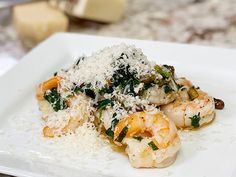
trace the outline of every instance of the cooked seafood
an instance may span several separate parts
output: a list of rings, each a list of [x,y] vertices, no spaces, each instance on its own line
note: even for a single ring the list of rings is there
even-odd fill
[[[85,122],[87,122],[90,116],[90,112],[87,109],[90,103],[89,101],[91,101],[87,97],[81,94],[79,94],[76,100],[72,98],[71,97],[69,106],[70,105],[67,109],[56,111],[58,112],[53,112],[48,114],[48,112],[44,112],[44,116],[42,117],[46,124],[44,128],[43,129],[43,135],[46,137],[50,137],[61,136],[66,134],[75,132],[77,128]],[[49,104],[44,104],[44,107],[51,107],[47,105]],[[47,111],[50,108],[46,108]],[[43,110],[42,108],[41,106],[41,110]]]
[[[145,96],[150,102],[150,103],[154,104],[158,106],[165,105],[175,100],[177,96],[177,94],[176,92],[172,90],[171,91],[167,91],[165,90],[170,89],[168,88],[170,87],[165,85],[160,88],[157,84],[156,86],[150,88],[146,91]]]
[[[75,132],[76,128],[77,128],[86,121],[88,120],[89,114],[87,109],[89,102],[89,98],[82,94],[77,94],[75,100],[75,96],[72,96],[65,101],[59,97],[59,93],[57,91],[61,78],[61,77],[56,76],[39,85],[37,89],[36,96],[38,100],[39,107],[43,114],[42,119],[47,123],[43,129],[43,133],[45,137],[49,137],[60,136],[67,133],[71,132]],[[59,116],[61,120],[57,120]],[[61,123],[59,125],[56,121]],[[69,109],[63,109],[67,107]]]
[[[168,166],[173,163],[179,150],[180,146],[180,140],[177,133],[177,130],[173,122],[169,119],[163,113],[158,111],[146,112],[137,112],[127,116],[119,121],[114,130],[114,142],[119,145],[125,144],[127,145],[126,150],[132,165],[137,168],[142,167],[163,167]]]
[[[209,123],[214,119],[215,115],[215,105],[213,97],[209,96],[209,95],[198,88],[194,88],[194,87],[191,82],[185,79],[181,78],[181,79],[177,80],[177,83],[181,85],[182,87],[178,92],[178,96],[176,100],[173,102],[166,105],[162,106],[161,110],[170,118],[174,121],[175,125],[180,128],[192,128],[190,127],[196,128]]]
[[[75,132],[79,126],[89,123],[95,126],[94,131],[102,133],[105,131],[107,137],[114,141],[117,146],[126,146],[126,151],[133,167],[140,168],[164,167],[173,163],[180,148],[180,142],[175,124],[179,127],[197,127],[210,122],[214,118],[215,112],[214,102],[213,98],[206,93],[196,88],[187,80],[176,76],[174,67],[167,65],[159,65],[148,60],[141,50],[129,45],[122,44],[104,49],[87,57],[80,57],[69,69],[57,71],[52,78],[40,84],[37,89],[36,94],[40,109],[42,113],[42,118],[45,122],[43,129],[43,135],[50,138],[64,136]],[[217,101],[218,107],[222,109],[222,102]]]

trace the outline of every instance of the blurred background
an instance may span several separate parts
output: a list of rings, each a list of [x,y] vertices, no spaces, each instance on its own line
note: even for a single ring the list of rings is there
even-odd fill
[[[47,1],[13,0],[0,0],[0,75],[4,73],[18,62],[22,56],[40,42],[57,32],[64,31],[72,32],[76,33],[129,38],[150,40],[154,40],[196,44],[232,48],[236,48],[236,0],[51,0]]]

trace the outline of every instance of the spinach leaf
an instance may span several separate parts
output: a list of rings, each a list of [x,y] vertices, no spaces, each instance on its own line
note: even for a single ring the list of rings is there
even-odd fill
[[[94,91],[91,89],[85,89],[84,91],[86,95],[92,98],[93,99],[95,99],[96,95]]]
[[[113,105],[112,100],[108,99],[104,99],[104,100],[98,102],[97,107],[98,111],[101,111],[105,109],[107,105],[108,106],[110,103],[112,106],[112,103]]]
[[[198,114],[193,116],[194,117],[190,117],[191,121],[191,125],[195,128],[199,127],[201,125],[199,123],[201,118],[200,115],[200,111]]]
[[[80,87],[77,85],[72,89],[73,94],[74,93],[83,92],[84,90]]]
[[[113,138],[114,136],[114,132],[111,128],[111,127],[107,129],[105,133],[110,137]]]
[[[99,91],[100,94],[111,93],[114,91],[113,86],[111,85],[107,87],[105,87],[100,90]]]
[[[142,89],[140,90],[138,94],[141,96],[143,96],[145,92],[145,91],[154,86],[154,84],[152,83],[144,83],[144,85]]]
[[[174,90],[168,85],[164,85],[164,91],[166,94],[172,92]]]
[[[115,71],[112,77],[113,77],[114,81],[113,86],[115,87],[119,87],[124,94],[130,94],[136,95],[135,91],[134,90],[135,86],[136,86],[140,83],[139,79],[135,77],[136,73],[135,72],[131,73],[129,70],[130,66],[129,65],[125,66],[124,65],[120,65],[118,70]]]
[[[114,130],[116,125],[118,124],[119,120],[115,118],[116,119],[113,119],[111,123],[111,127],[110,128],[106,130],[106,134],[109,136],[113,138],[114,136]]]
[[[50,90],[45,92],[44,96],[45,100],[47,100],[50,104],[54,110],[54,111],[58,112],[57,111],[65,109],[68,107],[65,101],[65,100],[62,99],[60,94],[58,93],[57,88],[54,88]]]
[[[79,86],[75,84],[73,85],[75,85],[72,89],[72,94],[75,94],[79,92],[85,93],[85,94],[93,99],[95,99],[96,95],[95,93],[91,88],[91,84],[83,85],[85,84],[83,84]]]

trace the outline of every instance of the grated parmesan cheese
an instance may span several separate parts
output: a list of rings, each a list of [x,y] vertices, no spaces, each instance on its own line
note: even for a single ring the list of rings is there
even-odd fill
[[[66,100],[68,108],[59,111],[48,116],[48,120],[46,120],[46,126],[53,128],[58,128],[58,132],[67,125],[73,115],[71,115],[75,110],[76,114],[81,114],[74,116],[78,119],[82,119],[84,116],[86,121],[93,122],[97,118],[101,120],[106,130],[110,126],[112,121],[115,119],[119,120],[130,114],[143,110],[148,111],[158,110],[154,104],[151,104],[149,100],[138,93],[144,89],[146,89],[145,84],[141,79],[146,78],[162,79],[161,75],[155,71],[155,63],[149,61],[142,51],[143,50],[137,48],[133,45],[120,44],[111,47],[107,47],[97,52],[95,52],[90,56],[81,56],[72,66],[65,70],[65,68],[56,73],[61,79],[57,90],[62,99],[62,103]],[[101,110],[97,109],[98,103],[106,99],[110,102]]]
[[[39,112],[36,104],[32,95],[30,103],[24,104],[24,109],[20,112],[10,117],[0,132],[0,148],[1,154],[12,155],[30,161],[34,160],[37,162],[39,161],[46,164],[56,164],[60,163],[63,167],[68,167],[77,169],[98,170],[105,169],[111,162],[111,161],[116,159],[117,154],[114,154],[108,141],[99,133],[91,122],[87,122],[78,128],[74,134],[69,134],[66,136],[57,137],[50,139],[43,137],[41,133],[44,122],[39,120],[41,115]],[[97,164],[92,166],[91,164]]]
[[[154,64],[147,60],[147,57],[142,53],[141,49],[134,48],[136,47],[132,45],[119,44],[121,45],[117,45],[110,47],[105,48],[98,52],[93,53],[90,57],[81,57],[78,65],[74,65],[67,70],[62,70],[58,72],[58,75],[65,79],[60,83],[61,85],[61,89],[71,89],[74,83],[80,85],[86,83],[91,83],[92,87],[98,89],[102,89],[106,83],[107,80],[111,78],[115,70],[119,69],[119,65],[130,65],[129,72],[136,72],[136,77],[140,77],[141,75],[150,74],[152,71],[154,74],[153,68]],[[123,55],[123,61],[118,59]]]
[[[154,89],[154,92],[160,91],[163,95],[163,99],[170,98],[166,95],[173,90],[169,84],[174,74],[174,68],[167,65],[162,67],[148,60],[141,50],[132,45],[121,44],[110,47],[107,47],[99,51],[94,53],[90,56],[81,56],[72,66],[67,69],[63,69],[57,72],[57,77],[61,78],[57,87],[50,96],[50,90],[47,91],[48,101],[55,102],[58,109],[56,113],[49,114],[47,119],[45,119],[47,128],[46,126],[44,130],[44,136],[52,137],[53,136],[60,136],[64,134],[70,134],[76,130],[81,124],[94,123],[99,132],[105,128],[105,132],[111,137],[114,130],[114,123],[138,111],[160,111],[157,103],[153,101],[145,94],[149,92],[149,89]],[[168,87],[168,92],[164,89]],[[59,105],[59,100],[62,105]]]

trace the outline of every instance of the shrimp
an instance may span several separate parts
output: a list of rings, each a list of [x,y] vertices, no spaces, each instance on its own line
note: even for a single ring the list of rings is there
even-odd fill
[[[168,104],[161,107],[161,109],[169,118],[173,120],[177,127],[182,128],[196,128],[209,123],[214,119],[215,115],[215,105],[213,97],[210,96],[206,93],[199,89],[197,89],[193,88],[193,86],[191,82],[183,78],[177,80],[177,83],[183,86],[180,90],[179,90],[177,99],[173,102]],[[194,91],[196,96],[193,99],[189,93],[190,89],[194,89]]]
[[[149,88],[145,94],[145,96],[149,102],[158,106],[167,104],[175,100],[177,96],[176,91],[172,90],[170,87],[165,85],[160,88],[157,84],[156,86]],[[165,91],[166,87],[169,87],[167,88],[171,90]]]
[[[44,137],[47,137],[52,138],[56,136],[59,136],[64,135],[71,132],[75,132],[77,128],[83,124],[83,123],[88,121],[90,116],[90,110],[89,112],[88,108],[90,105],[90,98],[89,98],[83,94],[78,94],[77,97],[71,98],[70,102],[70,106],[69,108],[64,110],[60,110],[57,112],[50,113],[43,117],[44,122],[45,121],[46,125],[43,129],[43,133]]]
[[[44,97],[45,92],[53,88],[58,88],[60,82],[62,78],[58,76],[56,76],[40,84],[37,89],[36,95],[37,101],[38,99],[39,108],[43,114],[42,119],[45,121],[46,125],[43,129],[43,133],[44,137],[48,137],[52,138],[56,136],[60,136],[66,134],[70,132],[75,132],[76,129],[86,121],[87,121],[90,114],[87,108],[88,107],[90,103],[90,99],[83,94],[78,94],[75,96],[68,98],[67,101],[68,109],[64,110],[60,110],[57,112],[55,112],[50,104]],[[57,119],[58,115],[62,120],[63,118],[62,125],[57,125],[56,126],[55,121],[51,121]],[[61,120],[57,120],[58,123]],[[52,124],[49,122],[55,122]]]
[[[56,76],[40,84],[37,89],[36,93],[36,97],[38,101],[40,101],[44,100],[44,93],[48,90],[52,89],[53,88],[57,88],[59,84],[59,83],[62,78],[58,76]]]
[[[156,111],[150,112],[143,112],[134,113],[125,117],[119,121],[114,130],[114,141],[118,146],[127,145],[126,149],[126,153],[127,153],[132,166],[136,168],[166,167],[172,164],[175,160],[178,152],[180,148],[180,140],[178,136],[176,127],[173,122],[169,119],[161,112]]]
[[[50,79],[42,83],[37,87],[36,94],[37,102],[38,100],[39,109],[43,114],[43,118],[42,116],[43,120],[45,116],[49,114],[54,112],[54,111],[49,102],[45,100],[44,95],[46,91],[51,89],[53,88],[57,88],[59,84],[59,83],[62,78],[58,76],[55,76]]]
[[[56,136],[60,137],[61,135],[65,135],[70,132],[75,132],[75,130],[85,122],[81,117],[70,117],[68,123],[62,127],[49,127],[47,124],[43,129],[43,133],[44,137],[50,138],[54,138]]]

